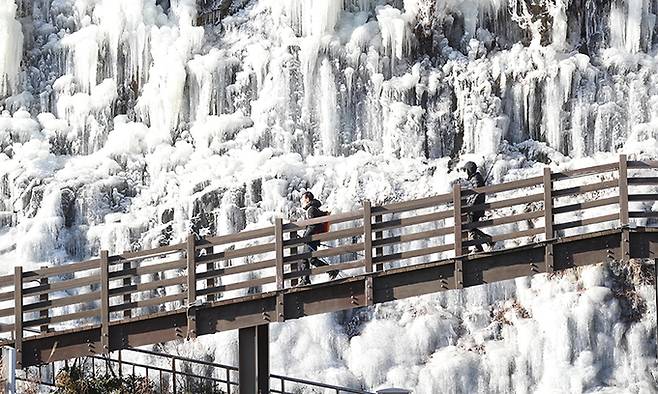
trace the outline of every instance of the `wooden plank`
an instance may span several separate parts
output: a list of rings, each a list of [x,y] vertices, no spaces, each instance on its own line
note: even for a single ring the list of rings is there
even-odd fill
[[[12,307],[8,308],[0,309],[0,317],[5,317],[14,316],[14,309],[15,308]],[[24,310],[25,312],[25,307]]]
[[[374,257],[374,263],[382,263],[386,262],[404,260],[412,258],[425,256],[430,255],[435,253],[439,253],[448,251],[453,250],[455,244],[445,244],[436,246],[394,253],[376,257]]]
[[[639,169],[649,169],[658,168],[658,161],[629,161],[627,162],[628,168]]]
[[[349,253],[362,252],[364,248],[364,244],[362,243],[350,244],[316,251],[311,253],[307,252],[297,254],[284,257],[284,264],[288,264],[295,261],[299,261],[305,259],[313,257],[321,258],[335,256]]]
[[[615,179],[612,180],[599,182],[591,184],[584,185],[562,189],[556,190],[553,191],[553,197],[562,197],[582,194],[590,192],[603,190],[613,188],[619,187],[619,181]]]
[[[463,230],[471,230],[477,228],[483,228],[496,226],[540,218],[544,217],[544,213],[543,209],[541,210],[528,212],[520,214],[491,219],[483,220],[473,223],[467,223],[462,226]]]
[[[255,245],[249,247],[231,250],[226,250],[221,252],[203,256],[197,259],[197,263],[201,264],[218,261],[257,255],[276,251],[275,250],[275,243],[268,243],[266,244]]]
[[[202,272],[197,274],[197,279],[215,278],[221,276],[225,276],[248,272],[257,271],[264,269],[276,267],[276,259],[271,259],[258,262],[244,264],[228,267],[216,269],[210,271]]]
[[[338,264],[333,264],[325,266],[316,267],[304,270],[290,272],[285,274],[285,279],[290,279],[297,278],[302,276],[309,275],[309,276],[322,274],[334,270],[345,270],[359,268],[364,266],[364,260],[356,260],[358,261],[340,263]]]
[[[510,233],[498,234],[490,236],[492,242],[498,242],[503,241],[536,235],[545,233],[545,229],[542,227],[537,227]],[[463,242],[463,247],[469,246],[485,244],[488,240],[469,240]]]
[[[632,218],[658,218],[658,212],[635,211],[630,211],[632,212],[629,212],[629,217]]]
[[[110,297],[115,297],[130,292],[136,293],[146,291],[153,290],[162,287],[167,287],[185,284],[187,279],[186,276],[177,276],[177,277],[155,281],[144,283],[133,284],[129,286],[124,286],[117,288],[113,288],[109,290]]]
[[[284,240],[284,248],[290,248],[294,247],[313,241],[319,241],[321,242],[333,240],[353,237],[362,235],[364,230],[362,225],[355,227],[338,230],[331,231],[326,233],[315,234],[309,237],[291,237],[290,239]]]
[[[348,212],[324,216],[290,223],[284,224],[283,229],[284,233],[303,230],[309,225],[323,223],[327,222],[334,223],[340,223],[348,221],[357,220],[361,219],[363,214],[362,210],[357,210],[359,211]]]
[[[483,211],[504,208],[520,205],[530,204],[530,203],[542,201],[543,197],[543,193],[535,193],[537,194],[532,194],[514,198],[510,198],[498,201],[491,202],[464,207],[462,208],[462,212]]]
[[[232,243],[260,238],[274,236],[274,226],[252,230],[248,230],[233,234],[224,235],[206,238],[197,243],[197,249],[204,249],[210,246],[215,246]]]
[[[79,272],[98,268],[100,259],[94,259],[86,261],[74,263],[69,263],[56,266],[40,268],[40,269],[33,271],[28,271],[24,272],[23,277],[25,282],[48,277],[79,273]]]
[[[628,226],[629,222],[628,208],[628,193],[627,170],[627,160],[626,155],[621,154],[619,158],[619,177],[618,181],[619,193],[619,207],[620,209],[619,214],[620,226]]]
[[[93,309],[89,310],[79,312],[70,313],[63,315],[53,316],[46,318],[41,318],[24,322],[24,327],[32,327],[39,326],[45,324],[55,324],[87,318],[97,318],[101,312],[100,309]]]
[[[561,180],[567,178],[574,178],[602,173],[617,170],[619,164],[615,162],[616,163],[612,163],[594,166],[584,168],[580,169],[568,170],[557,172],[552,174],[552,180]]]
[[[444,204],[451,202],[452,196],[450,193],[406,201],[397,203],[387,204],[383,206],[375,207],[371,207],[371,214],[373,215],[380,216],[386,214],[400,213],[415,210],[436,207],[437,205]]]
[[[281,290],[284,289],[284,268],[283,259],[284,257],[283,222],[282,218],[275,218],[275,240],[276,248],[275,246],[276,258],[276,278],[277,290]]]
[[[23,359],[22,351],[23,333],[24,324],[23,323],[23,277],[22,266],[16,266],[14,272],[14,346],[16,353],[16,369],[22,369]]]
[[[196,338],[197,329],[196,326],[196,307],[195,307],[197,299],[196,276],[196,257],[195,238],[194,234],[189,233],[187,239],[186,245],[187,273],[187,339]]]
[[[101,297],[100,291],[94,291],[94,292],[83,294],[68,296],[53,299],[43,300],[30,304],[24,305],[24,312],[32,311],[45,310],[83,303],[92,302],[100,299]]]
[[[145,265],[133,268],[130,267],[130,263],[127,263],[128,267],[118,271],[109,272],[109,278],[113,280],[121,278],[145,275],[172,270],[177,270],[186,268],[187,259],[179,259],[159,264]]]
[[[462,197],[474,194],[482,193],[489,194],[499,193],[501,192],[519,189],[523,188],[527,188],[540,185],[543,181],[543,176],[538,176],[525,179],[494,185],[471,189],[466,189],[462,191]]]
[[[613,214],[591,218],[578,220],[564,223],[554,224],[554,231],[560,231],[571,228],[578,227],[610,221],[616,220],[620,217],[618,213]]]
[[[246,281],[228,284],[216,286],[212,288],[202,289],[198,291],[198,295],[214,294],[247,288],[251,287],[260,286],[276,282],[276,276],[265,277]]]
[[[49,283],[46,285],[41,285],[23,289],[24,295],[39,295],[45,292],[51,292],[72,289],[99,283],[100,279],[100,275],[96,274],[85,277],[72,279],[67,279],[60,282]]]
[[[630,194],[632,195],[628,195],[628,201],[637,202],[643,202],[658,201],[658,194]]]
[[[616,196],[612,197],[583,202],[555,207],[553,209],[553,213],[554,215],[573,212],[598,207],[616,204],[620,203],[619,202],[619,197]]]
[[[453,216],[452,210],[446,210],[448,211],[437,212],[405,218],[393,219],[385,222],[375,223],[372,227],[372,231],[379,231],[389,229],[399,228],[442,220]]]
[[[14,284],[14,275],[12,274],[10,275],[8,275],[0,276],[0,287],[9,286]]]
[[[154,298],[144,300],[132,301],[128,303],[124,303],[110,306],[110,312],[114,313],[124,311],[130,311],[131,309],[148,307],[153,306],[160,306],[165,304],[169,302],[184,301],[189,295],[182,293],[178,293],[176,294],[170,295]]]
[[[628,178],[628,184],[631,185],[658,185],[658,177],[632,177]]]
[[[101,298],[100,309],[101,331],[101,343],[102,349],[101,353],[105,354],[109,352],[109,342],[110,344],[109,331],[110,314],[109,309],[109,272],[108,251],[103,249],[100,253],[100,292]]]
[[[430,239],[436,237],[452,234],[454,230],[454,226],[449,227],[444,227],[436,229],[419,232],[415,233],[393,236],[373,241],[373,246],[380,247],[382,246],[409,242],[426,239]]]
[[[151,249],[132,252],[125,252],[119,255],[113,255],[108,258],[110,265],[120,264],[131,260],[157,257],[174,253],[179,252],[183,252],[185,249],[185,243],[180,243],[178,244],[168,245],[157,248]]]
[[[0,301],[9,301],[14,299],[15,293],[16,292],[12,291],[10,292],[0,293]]]

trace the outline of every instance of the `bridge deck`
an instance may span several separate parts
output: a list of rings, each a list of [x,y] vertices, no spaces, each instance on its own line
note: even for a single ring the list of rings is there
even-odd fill
[[[110,255],[104,250],[98,259],[23,272],[18,266],[14,275],[0,277],[0,334],[11,335],[3,341],[16,347],[22,367],[229,330],[375,304],[410,297],[607,261],[657,257],[658,230],[650,227],[657,216],[652,207],[658,199],[658,162],[627,162],[623,155],[619,162],[552,174],[547,168],[541,176],[472,190],[453,189],[451,193],[376,207],[366,201],[361,210],[288,224],[277,218],[273,226],[202,239],[188,238],[187,242],[156,249]],[[305,225],[329,221],[335,230],[310,238],[333,245],[311,254],[298,252],[298,247],[309,240],[296,235]],[[348,276],[338,280],[295,288],[298,277],[309,273],[313,278],[337,267]],[[311,256],[335,260],[331,266],[298,272],[297,263]],[[463,201],[475,192],[487,192],[487,204],[470,207]],[[496,242],[494,251],[468,254],[468,248],[486,241]],[[467,223],[464,215],[473,210],[485,210],[485,218],[477,223]],[[476,229],[484,230],[490,235],[483,240],[469,239],[468,232]]]

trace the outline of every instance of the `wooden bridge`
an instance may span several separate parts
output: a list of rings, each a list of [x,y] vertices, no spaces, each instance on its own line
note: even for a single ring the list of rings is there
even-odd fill
[[[655,258],[658,250],[658,228],[651,227],[658,215],[658,161],[627,161],[623,155],[618,162],[581,169],[552,173],[547,167],[540,176],[471,190],[453,189],[451,193],[375,207],[366,200],[360,210],[286,224],[279,218],[269,227],[199,239],[189,235],[186,242],[155,249],[112,255],[103,250],[97,259],[28,271],[16,266],[14,275],[0,276],[0,332],[5,334],[4,344],[16,347],[19,368],[88,355],[100,355],[119,350],[239,328],[240,393],[267,392],[269,385],[268,324],[311,315],[350,309],[431,293],[609,261],[636,258]],[[311,239],[331,246],[313,253],[313,257],[331,260],[332,265],[298,272],[296,264],[312,255],[297,250]],[[468,248],[484,241],[469,239],[468,232],[477,228],[487,232],[496,245],[493,251],[468,254]],[[308,225],[326,221],[332,223],[332,231],[304,239],[297,234]],[[465,206],[464,198],[480,191],[487,194],[487,203],[477,206]],[[485,219],[476,223],[465,223],[464,214],[485,209]],[[295,288],[297,278],[309,273],[316,284]],[[339,268],[346,277],[328,282],[323,273]]]

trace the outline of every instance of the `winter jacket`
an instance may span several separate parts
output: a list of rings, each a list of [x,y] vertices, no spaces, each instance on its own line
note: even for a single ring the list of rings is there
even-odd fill
[[[328,214],[320,209],[322,203],[316,199],[312,199],[306,207],[306,218],[309,219],[317,218]],[[317,234],[323,232],[323,227],[324,227],[322,223],[318,223],[316,224],[312,224],[307,227],[303,235],[305,237]]]
[[[485,186],[485,182],[482,176],[478,170],[468,178],[463,186],[468,189],[473,189],[483,187]],[[485,202],[485,193],[476,193],[468,196],[467,200],[467,204],[470,206],[484,204]]]

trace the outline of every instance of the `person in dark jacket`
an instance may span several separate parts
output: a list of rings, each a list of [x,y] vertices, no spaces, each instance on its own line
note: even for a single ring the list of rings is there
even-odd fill
[[[474,162],[470,161],[463,166],[467,176],[466,181],[461,185],[465,188],[470,189],[480,188],[485,186],[485,181]],[[490,236],[476,228],[469,230],[469,237],[474,240],[481,240],[485,242],[492,248],[494,244]],[[470,207],[483,204],[485,203],[486,195],[482,191],[474,194],[470,194],[466,200],[466,205]],[[466,223],[474,223],[479,222],[484,215],[484,209],[469,211],[466,216]],[[478,243],[475,246],[476,251],[480,252],[483,251],[482,245]]]
[[[320,210],[321,202],[315,198],[312,192],[308,191],[303,193],[301,199],[302,208],[306,211],[306,219],[312,219],[327,215],[327,212]],[[317,267],[325,266],[329,264],[315,257],[311,257],[310,259],[304,259],[300,266],[300,270],[305,270],[310,268],[310,265]],[[308,225],[303,235],[303,238],[310,237],[316,234],[322,233],[324,228],[323,223],[314,224]],[[311,253],[317,251],[320,245],[320,241],[314,240],[305,243],[304,253]],[[301,279],[300,285],[306,285],[311,283],[308,274]],[[338,270],[333,270],[328,272],[330,279],[335,279],[338,274]]]

